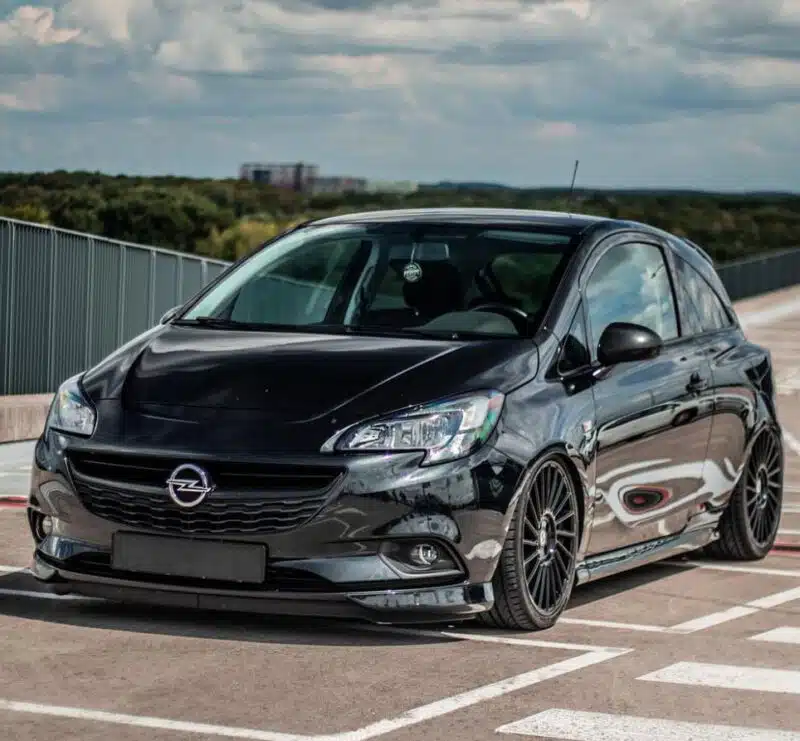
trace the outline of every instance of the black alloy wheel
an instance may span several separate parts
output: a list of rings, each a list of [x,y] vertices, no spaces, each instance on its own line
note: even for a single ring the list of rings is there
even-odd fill
[[[782,512],[783,486],[783,449],[777,433],[769,428],[759,433],[753,442],[744,469],[728,506],[721,519],[719,530],[720,538],[708,550],[711,555],[731,560],[759,560],[765,557],[775,542]]]
[[[543,630],[555,624],[570,598],[574,582],[580,527],[576,488],[563,460],[557,455],[549,455],[537,464],[527,489],[519,498],[493,581],[495,604],[491,611],[481,616],[483,623],[506,629]]]

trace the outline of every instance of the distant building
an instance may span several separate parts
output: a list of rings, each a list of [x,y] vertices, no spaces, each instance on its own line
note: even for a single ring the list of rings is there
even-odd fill
[[[311,191],[314,195],[327,194],[361,193],[367,191],[368,181],[363,178],[359,178],[343,176],[321,176],[315,178]]]
[[[367,186],[367,191],[374,193],[387,193],[406,194],[416,192],[419,186],[417,182],[407,181],[379,180],[371,180]]]
[[[299,162],[297,163],[246,163],[241,166],[239,172],[240,179],[286,188],[299,192],[312,192],[314,182],[318,179],[319,166],[315,165]]]

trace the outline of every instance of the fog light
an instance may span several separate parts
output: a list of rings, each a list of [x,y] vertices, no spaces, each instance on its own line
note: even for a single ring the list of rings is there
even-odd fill
[[[29,509],[28,514],[28,519],[32,535],[37,545],[52,533],[53,529],[53,519],[49,516],[41,513],[35,510]]]
[[[440,557],[439,550],[435,545],[428,543],[420,543],[413,545],[409,552],[409,559],[414,565],[422,567],[429,567],[436,563]]]

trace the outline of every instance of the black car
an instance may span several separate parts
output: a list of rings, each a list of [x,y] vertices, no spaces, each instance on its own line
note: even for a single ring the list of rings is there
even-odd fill
[[[313,221],[296,227],[234,265],[196,297],[96,366],[60,387],[36,450],[28,514],[35,545],[34,574],[54,591],[157,604],[299,615],[360,616],[378,622],[407,622],[478,617],[495,627],[530,630],[551,627],[565,608],[574,585],[699,548],[726,559],[762,559],[774,543],[782,506],[783,457],[769,352],[747,340],[711,261],[700,246],[643,224],[581,215],[516,210],[422,209],[351,214]]]

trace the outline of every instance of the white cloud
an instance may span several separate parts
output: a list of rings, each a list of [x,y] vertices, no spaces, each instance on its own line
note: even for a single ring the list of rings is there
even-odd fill
[[[616,184],[731,184],[756,180],[766,187],[800,188],[800,176],[786,162],[786,152],[799,148],[791,121],[800,100],[800,0],[402,0],[232,0],[71,0],[37,8],[11,2],[12,9],[0,25],[0,105],[14,114],[0,158],[0,167],[21,167],[6,143],[42,132],[35,167],[57,150],[52,131],[69,132],[76,168],[82,155],[108,169],[179,170],[187,165],[195,173],[233,174],[242,157],[314,158],[328,171],[335,169],[381,177],[492,179],[514,182],[562,182],[573,158],[581,154],[583,174]],[[105,121],[104,134],[131,144],[104,154],[96,127]],[[180,147],[162,152],[158,149],[176,128],[182,133]],[[94,121],[92,134],[80,121]]]

